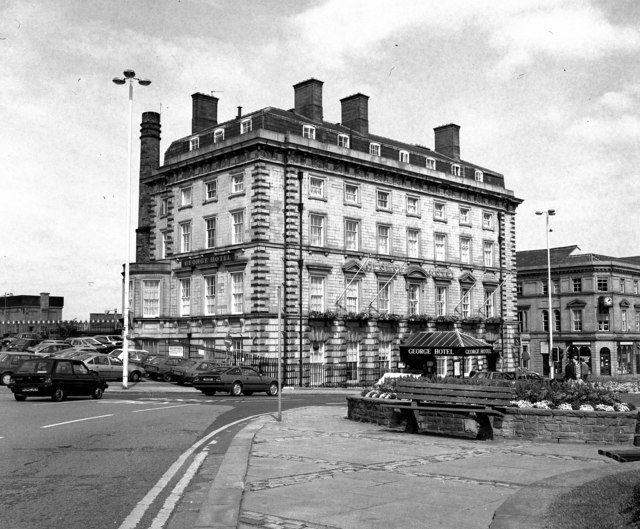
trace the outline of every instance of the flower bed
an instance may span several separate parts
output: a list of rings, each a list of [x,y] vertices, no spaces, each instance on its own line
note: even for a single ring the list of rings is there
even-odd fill
[[[624,392],[623,386],[597,381],[593,383],[568,383],[544,381],[518,381],[453,379],[438,379],[438,383],[485,385],[514,385],[517,396],[502,418],[493,418],[494,439],[525,439],[534,440],[588,442],[608,444],[634,444],[640,447],[640,427],[637,419],[638,415],[634,402],[628,402],[634,394]],[[361,397],[348,397],[349,419],[380,424],[389,427],[399,426],[406,418],[401,411],[388,406],[389,402],[397,398],[395,385],[400,378],[387,380],[384,385],[364,390]],[[420,412],[417,418],[421,430],[431,433],[475,438],[478,426],[472,418],[451,413],[450,412]]]
[[[555,442],[583,442],[605,444],[623,444],[640,446],[640,429],[637,419],[637,411],[623,412],[532,408],[519,408],[515,406],[507,409],[503,418],[493,418],[493,427],[494,439],[516,439]],[[370,422],[386,427],[401,427],[406,419],[403,414],[392,407],[381,405],[390,403],[388,399],[372,398],[348,396],[348,418],[355,421]],[[421,412],[419,422],[420,430],[427,433],[475,439],[478,432],[478,426],[473,419],[447,412]]]

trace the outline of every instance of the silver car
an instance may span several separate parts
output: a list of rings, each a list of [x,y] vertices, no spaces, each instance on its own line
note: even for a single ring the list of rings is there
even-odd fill
[[[90,371],[97,373],[104,380],[122,380],[123,376],[123,363],[120,359],[97,353],[87,353],[76,358],[84,362]],[[127,371],[129,381],[133,382],[137,382],[146,374],[144,369],[139,364],[129,363]]]

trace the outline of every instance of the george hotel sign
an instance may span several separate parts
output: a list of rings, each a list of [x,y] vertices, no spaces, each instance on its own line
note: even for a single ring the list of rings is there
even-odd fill
[[[397,274],[405,274],[411,267],[415,267],[417,265],[409,265],[405,263],[400,264],[376,260],[370,260],[364,264],[364,266],[358,263],[359,267],[366,272]],[[430,269],[426,269],[419,267],[422,272],[435,279],[445,279],[452,280],[454,276],[453,272],[447,268],[436,267]]]
[[[210,254],[192,258],[188,258],[181,261],[181,268],[197,267],[198,266],[214,264],[231,261],[234,259],[234,252],[226,252],[222,253]]]

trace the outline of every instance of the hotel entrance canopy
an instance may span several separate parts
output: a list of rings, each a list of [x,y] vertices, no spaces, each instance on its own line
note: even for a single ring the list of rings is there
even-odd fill
[[[429,332],[425,331],[413,334],[400,344],[400,356],[403,361],[408,361],[413,357],[423,355],[446,356],[462,356],[487,355],[492,353],[492,345],[484,341],[463,333],[457,330],[452,331],[443,331]]]

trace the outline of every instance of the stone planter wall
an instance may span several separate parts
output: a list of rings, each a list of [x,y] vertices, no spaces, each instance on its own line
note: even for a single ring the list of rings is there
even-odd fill
[[[494,439],[515,439],[557,442],[563,441],[608,444],[623,444],[640,446],[640,428],[637,411],[625,413],[621,412],[578,411],[508,408],[503,418],[493,417]],[[375,423],[388,427],[397,427],[402,425],[405,420],[402,413],[394,411],[392,407],[380,406],[394,402],[387,399],[376,399],[360,397],[348,397],[348,418],[352,420]],[[419,425],[421,430],[429,433],[459,437],[475,438],[477,431],[477,423],[471,418],[467,416],[441,412],[422,412],[420,416]]]

